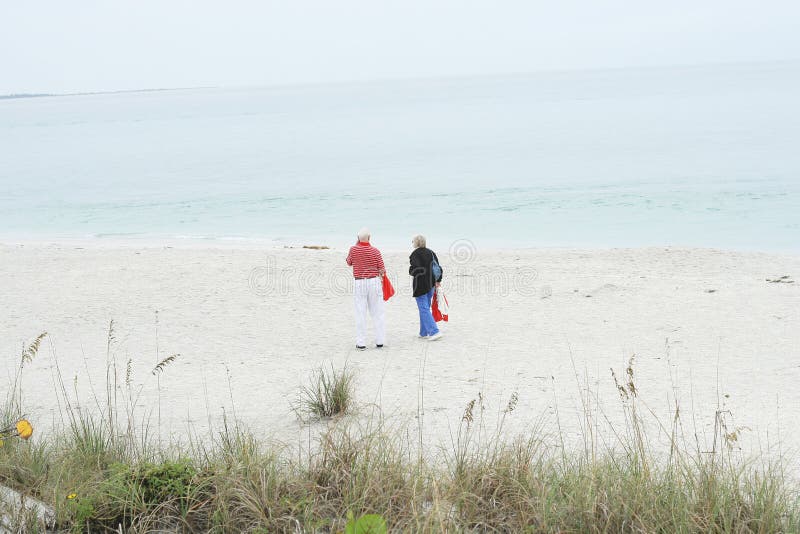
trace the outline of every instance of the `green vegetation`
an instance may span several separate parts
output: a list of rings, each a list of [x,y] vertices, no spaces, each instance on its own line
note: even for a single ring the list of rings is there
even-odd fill
[[[392,428],[378,416],[330,420],[318,433],[320,443],[305,456],[266,446],[236,421],[223,420],[223,429],[208,440],[193,440],[191,446],[157,446],[133,432],[137,426],[108,415],[123,412],[110,405],[94,415],[73,410],[65,392],[66,430],[54,436],[8,439],[0,449],[0,481],[54,507],[59,527],[78,532],[141,532],[164,530],[179,532],[334,532],[357,533],[416,532],[800,532],[800,501],[780,465],[735,461],[728,444],[734,437],[721,422],[717,428],[719,447],[706,453],[683,451],[676,442],[667,456],[650,452],[640,416],[632,361],[618,387],[628,427],[619,430],[620,446],[600,452],[594,442],[574,453],[547,444],[537,432],[515,439],[506,438],[502,422],[516,409],[518,395],[513,393],[494,432],[485,432],[482,397],[468,403],[450,447],[434,459],[416,452],[408,428]],[[345,406],[352,406],[353,372],[331,370],[320,391],[347,391]],[[35,532],[43,527],[29,514],[6,515],[11,528]],[[12,421],[25,399],[14,390],[3,412]],[[312,376],[312,384],[320,384],[322,369]]]
[[[346,365],[339,371],[331,365],[330,369],[322,366],[312,372],[309,385],[303,387],[300,392],[299,404],[294,410],[303,418],[327,418],[348,413],[353,406],[354,390],[354,374]]]

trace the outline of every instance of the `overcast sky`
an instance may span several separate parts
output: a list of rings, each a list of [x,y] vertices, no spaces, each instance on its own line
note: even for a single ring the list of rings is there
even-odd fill
[[[588,0],[283,0],[189,0],[185,1],[155,0],[49,0],[27,1],[0,0],[0,94],[27,92],[67,92],[198,86],[240,86],[521,72],[547,70],[800,59],[800,2],[793,0],[640,0],[618,1]]]

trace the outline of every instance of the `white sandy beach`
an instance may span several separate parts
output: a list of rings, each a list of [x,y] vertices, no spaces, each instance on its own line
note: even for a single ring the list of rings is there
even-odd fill
[[[388,346],[356,353],[350,277],[343,250],[271,249],[252,246],[178,246],[63,242],[0,245],[3,307],[0,313],[0,343],[8,384],[12,380],[23,345],[45,330],[50,334],[37,357],[22,372],[28,415],[41,434],[47,432],[60,413],[56,395],[54,357],[58,362],[67,388],[85,409],[105,400],[107,329],[112,318],[116,324],[112,355],[118,365],[120,397],[124,394],[127,361],[131,361],[133,391],[143,385],[137,413],[157,426],[158,382],[150,372],[158,361],[176,352],[181,355],[160,374],[161,435],[178,437],[220,426],[223,409],[262,435],[291,442],[306,440],[310,428],[297,420],[290,407],[310,370],[323,363],[349,364],[357,370],[357,399],[364,415],[376,404],[390,420],[417,428],[417,412],[424,411],[423,430],[427,444],[448,443],[467,403],[481,392],[486,402],[486,419],[493,426],[512,393],[520,395],[516,410],[506,418],[506,434],[526,432],[540,420],[548,433],[560,427],[569,437],[581,435],[581,394],[588,383],[594,422],[622,425],[622,412],[609,368],[621,374],[633,354],[640,399],[669,425],[669,412],[678,398],[686,434],[711,435],[718,405],[732,425],[743,428],[741,446],[799,447],[800,384],[800,257],[703,249],[522,250],[473,250],[469,243],[437,247],[445,272],[445,286],[451,306],[451,321],[443,327],[444,339],[433,344],[417,339],[417,312],[410,293],[406,251],[383,252],[397,295],[387,303]],[[771,283],[766,280],[788,275],[798,283]],[[601,431],[610,444],[614,436]]]

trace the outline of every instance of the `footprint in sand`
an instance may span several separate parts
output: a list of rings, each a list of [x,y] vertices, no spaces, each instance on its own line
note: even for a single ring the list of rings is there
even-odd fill
[[[620,291],[622,288],[614,284],[607,283],[583,295],[588,298],[598,294],[612,293]]]

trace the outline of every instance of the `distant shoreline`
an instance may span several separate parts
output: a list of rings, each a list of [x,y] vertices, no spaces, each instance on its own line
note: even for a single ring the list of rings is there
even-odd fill
[[[0,100],[51,97],[85,96],[114,94],[141,93],[160,92],[203,89],[212,89],[217,88],[214,86],[198,86],[194,87],[159,88],[124,90],[99,91],[85,92],[63,93],[17,93],[0,95]]]
[[[286,238],[253,237],[151,236],[125,236],[117,235],[104,237],[92,236],[24,236],[0,235],[0,250],[20,247],[65,249],[76,248],[91,250],[140,250],[169,248],[191,250],[305,250],[309,247],[325,247],[325,250],[345,251],[353,244],[351,239],[342,237],[333,239],[328,236],[312,237],[293,236]],[[537,243],[493,242],[448,236],[428,236],[435,241],[433,248],[442,253],[453,250],[469,251],[469,254],[494,252],[549,251],[575,252],[632,251],[650,250],[655,251],[708,251],[752,255],[762,255],[789,258],[800,258],[800,250],[738,247],[719,245],[704,246],[678,243],[621,244],[607,243],[563,243],[541,242]],[[406,243],[410,240],[402,240],[394,236],[376,236],[373,240],[375,246],[385,253],[398,253],[407,251]]]
[[[287,241],[263,238],[159,238],[153,237],[131,238],[98,238],[94,237],[82,238],[57,237],[51,238],[15,238],[0,235],[0,251],[18,248],[26,248],[37,250],[65,251],[73,249],[92,251],[150,250],[169,249],[188,251],[236,250],[241,251],[267,251],[271,253],[315,252],[320,253],[344,253],[353,242],[343,240],[307,239],[298,238]],[[720,246],[696,246],[676,244],[622,245],[607,244],[592,246],[588,244],[574,245],[567,244],[561,245],[546,243],[531,245],[474,242],[462,239],[437,238],[433,248],[440,254],[467,254],[471,257],[477,255],[484,256],[488,254],[574,253],[593,254],[624,251],[633,252],[651,251],[655,253],[668,252],[702,252],[788,259],[800,259],[800,250],[743,249]],[[373,243],[385,254],[408,254],[411,247],[404,247],[396,240],[380,240],[376,238]]]
[[[745,61],[721,61],[701,63],[679,63],[660,65],[635,65],[624,67],[611,66],[592,68],[556,68],[522,71],[494,72],[481,74],[467,73],[433,76],[383,77],[366,79],[320,80],[302,80],[266,83],[201,86],[121,90],[112,90],[59,93],[15,93],[0,95],[0,100],[5,99],[64,96],[75,96],[172,91],[195,89],[280,89],[360,85],[365,84],[369,85],[382,84],[476,80],[498,78],[512,78],[583,73],[597,73],[627,71],[688,70],[715,68],[729,69],[749,66],[794,64],[800,62],[800,58],[755,60]]]

